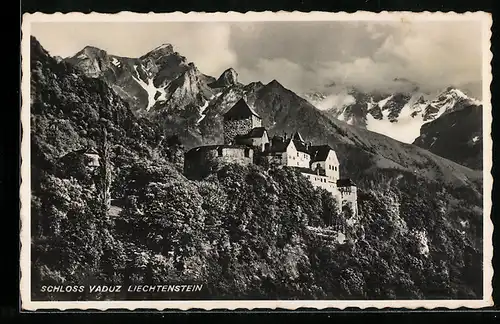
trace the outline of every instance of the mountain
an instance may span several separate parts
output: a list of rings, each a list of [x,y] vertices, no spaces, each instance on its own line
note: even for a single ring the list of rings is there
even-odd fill
[[[202,74],[192,62],[188,62],[185,57],[174,51],[172,44],[164,44],[137,58],[129,58],[112,55],[101,49],[89,46],[86,47],[65,61],[73,65],[87,76],[93,78],[102,78],[123,99],[127,102],[136,113],[147,116],[150,112],[154,115],[164,109],[182,110],[188,105],[201,105],[216,93],[208,84],[216,82],[215,78]]]
[[[128,89],[141,89],[145,83],[151,87],[145,108],[132,108],[136,115],[158,121],[169,135],[177,134],[188,148],[203,144],[222,143],[222,114],[242,97],[263,117],[263,125],[268,128],[271,135],[298,130],[307,138],[316,143],[326,142],[335,147],[346,160],[344,164],[349,173],[356,178],[362,177],[351,158],[356,155],[354,162],[366,163],[363,173],[379,171],[383,169],[396,169],[417,173],[434,181],[442,181],[464,185],[480,182],[480,174],[414,146],[405,144],[371,131],[375,128],[388,129],[387,125],[396,125],[400,130],[398,134],[405,134],[407,142],[419,136],[414,132],[424,123],[464,106],[472,100],[456,89],[450,88],[432,100],[426,100],[416,89],[414,93],[397,93],[389,95],[381,93],[368,94],[352,89],[346,94],[352,98],[345,107],[336,107],[321,111],[308,102],[274,80],[265,85],[258,81],[245,85],[238,82],[236,70],[229,68],[216,79],[205,75],[198,70],[194,63],[188,63],[185,58],[173,50],[173,45],[164,44],[136,59],[122,58],[108,54],[104,51],[93,47],[86,47],[72,58],[65,60],[90,77],[104,79],[126,102],[131,95],[122,95]]]
[[[417,88],[406,92],[384,93],[366,93],[353,88],[339,94],[328,95],[324,94],[312,93],[304,95],[312,104],[321,108],[330,116],[356,126],[380,133],[406,143],[412,143],[420,134],[420,129],[424,124],[432,121],[447,113],[460,109],[465,106],[480,104],[477,100],[469,97],[457,88],[449,87],[434,97],[422,92]]]
[[[91,77],[69,61],[53,59],[33,37],[30,52],[30,137],[31,197],[30,214],[31,284],[33,300],[76,300],[165,299],[164,293],[121,295],[77,293],[50,294],[38,289],[43,285],[142,285],[157,282],[201,282],[205,291],[196,298],[251,299],[329,299],[333,300],[414,299],[482,299],[482,173],[447,160],[421,148],[335,120],[274,80],[267,84],[230,82],[232,73],[222,78],[224,88],[214,94],[200,117],[199,109],[167,107],[163,116],[151,106],[149,111],[134,109],[105,77]],[[175,116],[168,122],[185,126],[203,142],[220,139],[219,124],[223,113],[243,96],[262,117],[271,134],[291,133],[298,130],[306,140],[321,144],[327,142],[336,150],[343,176],[352,178],[358,186],[359,228],[349,228],[330,194],[312,186],[300,173],[290,168],[266,169],[256,165],[225,164],[201,181],[189,180],[180,172],[185,149],[176,136],[165,137],[165,122],[157,117]],[[191,93],[206,91],[216,79],[204,83],[202,74],[189,64],[180,74],[163,72],[154,87],[167,87],[177,80],[184,85],[196,85],[184,92],[179,91],[174,102],[181,107],[185,101],[199,100]],[[99,50],[95,54],[97,65],[88,65],[94,76],[102,73],[107,58]],[[351,238],[344,244],[319,234],[333,232],[328,226],[344,232]],[[90,166],[74,158],[87,152],[98,156],[98,166]],[[177,299],[193,299],[193,294],[175,294]],[[153,62],[165,54],[151,55]],[[159,51],[172,52],[167,46]]]
[[[420,136],[416,138],[413,144],[428,150],[438,155],[446,158],[473,169],[482,170],[483,161],[482,140],[483,128],[482,121],[483,117],[482,110],[482,105],[468,105],[445,114],[434,120],[421,126]]]

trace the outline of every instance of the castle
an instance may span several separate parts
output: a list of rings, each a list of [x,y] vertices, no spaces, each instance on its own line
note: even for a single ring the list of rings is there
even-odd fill
[[[340,179],[340,165],[335,152],[329,145],[321,145],[315,146],[305,142],[301,135],[297,132],[290,137],[286,135],[269,138],[267,131],[262,125],[262,119],[242,98],[230,109],[223,115],[224,144],[196,147],[186,152],[184,162],[184,174],[189,175],[202,174],[209,171],[220,162],[230,162],[245,165],[252,164],[282,166],[297,168],[314,186],[328,190],[337,201],[340,211],[343,205],[348,205],[356,216],[357,214],[357,187],[350,179]]]

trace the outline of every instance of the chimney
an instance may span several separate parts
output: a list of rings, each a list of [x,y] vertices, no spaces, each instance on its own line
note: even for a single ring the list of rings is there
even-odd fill
[[[287,134],[288,133],[284,132],[284,140],[288,139],[287,138]]]

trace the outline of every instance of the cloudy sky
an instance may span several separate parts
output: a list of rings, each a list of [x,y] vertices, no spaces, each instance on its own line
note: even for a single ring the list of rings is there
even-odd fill
[[[451,21],[445,22],[339,22],[265,22],[243,23],[194,22],[88,23],[35,23],[31,26],[32,33],[51,54],[65,57],[73,55],[87,45],[99,47],[117,56],[137,57],[164,43],[171,43],[177,51],[195,63],[202,72],[216,77],[228,67],[232,67],[238,72],[240,81],[245,83],[259,80],[265,83],[275,78],[285,86],[299,93],[316,90],[335,85],[332,89],[347,86],[355,86],[365,91],[378,90],[387,91],[418,86],[424,91],[435,91],[452,85],[477,98],[481,98],[482,45],[481,26],[478,22]]]

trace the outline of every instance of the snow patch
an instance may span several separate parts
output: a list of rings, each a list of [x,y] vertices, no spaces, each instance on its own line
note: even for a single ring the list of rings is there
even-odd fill
[[[393,98],[393,95],[390,96],[384,99],[379,101],[378,104],[378,106],[382,109],[386,104],[389,100]]]
[[[86,54],[83,53],[79,55],[78,54],[77,58],[82,59],[87,59],[88,58]]]
[[[199,112],[201,116],[197,121],[197,124],[201,122],[206,116],[204,113],[209,104],[209,102],[210,101],[206,100],[203,105],[199,107]]]
[[[111,63],[116,66],[118,67],[120,66],[120,62],[114,57],[113,56],[112,61]]]
[[[408,102],[402,109],[396,122],[394,123],[390,122],[388,116],[390,112],[388,109],[384,110],[382,119],[376,119],[370,114],[366,114],[366,128],[371,131],[379,133],[395,139],[402,142],[411,144],[420,134],[420,128],[424,123],[422,115],[418,114],[414,117],[410,116],[413,112],[411,106]],[[381,105],[379,101],[379,107]]]
[[[164,88],[156,88],[153,83],[153,80],[149,77],[146,84],[139,76],[136,65],[134,65],[134,69],[137,75],[137,77],[133,76],[134,80],[147,92],[148,96],[148,103],[145,111],[149,111],[151,107],[153,107],[156,102],[159,101],[165,101],[166,99],[166,92]],[[160,92],[160,96],[156,99],[155,100],[155,96],[157,92]]]
[[[476,136],[473,138],[472,139],[473,142],[477,142],[479,140],[479,136]]]
[[[341,121],[344,121],[345,119],[345,114],[344,116],[345,110],[346,109],[344,109],[341,114],[337,116],[337,119]]]
[[[465,99],[469,99],[469,97],[461,91],[457,89],[451,89],[450,92],[451,93],[456,95],[457,97]]]

